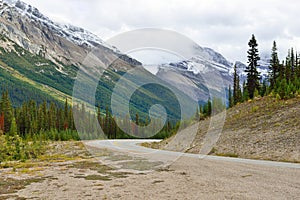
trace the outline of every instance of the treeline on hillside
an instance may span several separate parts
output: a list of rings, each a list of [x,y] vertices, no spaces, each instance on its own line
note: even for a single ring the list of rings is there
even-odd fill
[[[124,116],[123,118],[112,116],[107,106],[104,113],[102,113],[99,105],[96,113],[88,110],[84,104],[80,105],[76,105],[72,108],[66,100],[64,105],[53,103],[48,103],[45,101],[39,105],[33,100],[23,103],[21,107],[13,108],[7,91],[2,94],[0,102],[0,135],[2,135],[10,132],[13,122],[16,123],[17,134],[24,139],[33,140],[41,139],[42,140],[77,140],[81,139],[85,140],[94,139],[102,139],[106,138],[113,139],[136,138],[147,138],[151,134],[151,130],[155,130],[157,126],[161,127],[160,120],[154,121],[149,133],[142,132],[135,124],[142,126],[148,125],[151,121],[142,122],[139,118],[138,114],[135,115],[135,119],[133,120],[128,116]],[[167,122],[161,131],[151,138],[157,138],[162,139],[170,136],[179,125]],[[80,118],[76,127],[75,126],[73,112],[78,113]],[[116,124],[122,124],[127,130],[121,130]],[[101,132],[96,128],[98,122],[102,128],[103,132]],[[132,132],[134,136],[126,134]],[[76,129],[79,128],[79,134]],[[97,119],[96,122],[92,119]]]
[[[274,40],[273,45],[271,52],[271,56],[269,68],[269,72],[268,79],[262,81],[259,73],[257,70],[258,62],[260,59],[258,48],[258,44],[254,35],[253,35],[248,44],[249,45],[248,56],[248,65],[245,71],[247,74],[247,78],[241,88],[240,83],[240,78],[237,72],[237,65],[234,66],[234,72],[233,89],[229,86],[229,108],[235,105],[238,103],[246,101],[255,97],[262,96],[271,95],[279,99],[285,99],[292,98],[300,94],[300,54],[297,54],[292,48],[289,50],[285,60],[281,62],[279,62],[277,45]]]
[[[45,100],[42,104],[38,104],[32,100],[23,103],[21,107],[13,108],[9,97],[8,92],[4,92],[1,99],[0,104],[0,111],[1,115],[0,122],[0,134],[9,133],[12,126],[12,122],[15,121],[17,128],[17,132],[20,137],[32,140],[39,138],[43,140],[68,140],[72,139],[77,140],[79,139],[78,135],[75,130],[72,110],[67,101],[66,102],[64,107],[51,102],[49,106]]]
[[[45,144],[48,141],[54,141],[77,140],[102,139],[106,138],[113,139],[117,138],[121,139],[128,138],[147,138],[153,133],[151,128],[148,132],[144,132],[134,125],[146,126],[151,122],[140,122],[138,113],[135,116],[135,120],[131,120],[128,116],[121,118],[112,117],[107,106],[105,112],[106,113],[102,114],[99,106],[96,113],[89,111],[84,104],[80,105],[76,105],[72,108],[66,100],[64,105],[44,102],[39,104],[32,100],[23,103],[20,107],[14,108],[10,100],[8,92],[4,92],[1,97],[0,102],[0,163],[4,161],[19,160],[24,160],[37,157],[45,151]],[[178,129],[180,123],[174,124],[167,122],[161,131],[150,138],[161,139],[168,137]],[[79,113],[80,120],[75,128],[75,125],[73,112]],[[160,120],[155,120],[152,127],[155,131],[157,126],[161,127]],[[117,122],[122,124],[127,130],[123,131],[117,126]],[[95,126],[99,123],[103,131],[100,132]],[[134,135],[127,135],[130,131]],[[75,129],[79,127],[80,133]]]

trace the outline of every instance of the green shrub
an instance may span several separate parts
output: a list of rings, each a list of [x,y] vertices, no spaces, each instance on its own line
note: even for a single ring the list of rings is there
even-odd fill
[[[23,139],[18,135],[11,136],[9,135],[3,135],[1,136],[0,137],[0,163],[3,162],[8,161],[19,160],[23,161],[28,159],[35,158],[39,155],[41,155],[44,151],[43,145],[44,147],[44,142],[35,142],[37,141],[30,142]]]

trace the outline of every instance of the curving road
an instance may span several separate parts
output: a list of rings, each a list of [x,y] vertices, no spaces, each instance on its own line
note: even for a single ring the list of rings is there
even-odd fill
[[[259,165],[273,167],[278,167],[289,168],[300,169],[300,164],[293,163],[279,162],[259,160],[246,159],[238,158],[225,157],[205,155],[176,152],[163,150],[159,150],[147,148],[139,145],[140,143],[147,142],[158,142],[161,140],[98,140],[96,141],[89,141],[85,142],[86,145],[98,148],[104,148],[123,153],[140,157],[145,158],[152,161],[159,161],[163,162],[167,164],[174,162],[178,159],[184,157],[191,158],[208,160],[213,161],[222,161],[232,163],[241,163],[255,165]]]
[[[139,143],[145,142],[160,141],[158,140],[103,140],[101,141],[87,141],[86,144],[104,152],[103,149],[108,149],[108,156],[100,156],[99,159],[105,164],[112,164],[122,170],[132,169],[138,171],[141,175],[132,175],[125,179],[113,181],[107,184],[107,188],[102,191],[110,197],[117,197],[111,199],[159,199],[193,199],[197,200],[202,199],[299,199],[300,195],[300,164],[265,161],[235,158],[200,155],[160,150],[151,149],[139,146]],[[150,173],[144,173],[143,169],[150,170]],[[114,187],[117,185],[122,187]]]

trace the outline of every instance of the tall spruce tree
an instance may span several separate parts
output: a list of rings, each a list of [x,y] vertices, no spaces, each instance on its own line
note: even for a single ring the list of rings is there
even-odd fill
[[[243,102],[248,100],[249,98],[249,96],[247,86],[245,80],[243,83],[243,89],[242,100]]]
[[[242,96],[240,84],[240,80],[239,76],[237,72],[237,67],[238,66],[234,65],[234,80],[233,87],[234,85],[233,90],[233,104],[236,105],[237,103],[242,101]]]
[[[109,110],[108,106],[106,106],[105,110],[104,129],[103,127],[104,132],[108,138],[108,139],[110,138],[109,131],[109,127],[110,115],[109,117],[110,113],[109,115]]]
[[[299,60],[300,62],[299,57],[299,55],[296,51],[295,65],[295,73],[297,78],[299,79],[300,77],[300,65]]]
[[[10,130],[11,123],[13,118],[13,110],[11,102],[9,98],[9,96],[8,91],[7,91],[3,93],[2,96],[0,104],[0,110],[4,115],[4,133],[8,133]]]
[[[228,104],[229,108],[233,107],[234,103],[233,102],[232,91],[231,86],[229,86],[228,93]]]
[[[247,52],[248,54],[248,66],[247,66],[245,71],[247,74],[247,87],[248,93],[250,98],[254,98],[254,93],[256,89],[259,90],[259,74],[257,70],[258,62],[260,59],[257,46],[258,46],[257,42],[255,38],[254,34],[252,34],[252,37],[248,43],[249,49]]]
[[[16,121],[16,120],[13,116],[11,123],[10,131],[9,132],[9,136],[16,136],[18,133]]]
[[[276,41],[274,41],[273,44],[272,50],[270,63],[269,70],[269,74],[270,88],[273,89],[275,85],[277,79],[279,75],[279,71],[280,69],[278,56],[277,49]]]
[[[135,124],[134,128],[135,126],[135,136],[139,136],[139,126],[140,124],[139,117],[138,113],[136,113]]]
[[[292,60],[291,51],[289,48],[288,53],[288,54],[286,58],[285,65],[285,77],[288,84],[292,79]]]

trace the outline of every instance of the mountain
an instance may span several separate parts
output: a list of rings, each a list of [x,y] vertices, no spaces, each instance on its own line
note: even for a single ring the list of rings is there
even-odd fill
[[[194,56],[186,60],[181,61],[177,62],[171,62],[166,64],[164,58],[164,63],[157,65],[156,70],[153,70],[158,77],[168,82],[187,94],[194,99],[200,102],[206,101],[208,97],[218,93],[220,94],[221,90],[227,90],[228,87],[233,85],[234,64],[236,64],[238,69],[238,73],[240,77],[240,85],[247,79],[247,74],[245,73],[246,65],[241,62],[237,61],[233,63],[229,61],[219,53],[209,48],[197,46],[194,46]],[[259,65],[257,68],[260,73],[262,80],[266,79],[268,74],[269,58],[266,56],[259,61]],[[208,86],[217,79],[219,83],[217,88],[208,89],[212,86]],[[222,95],[224,98],[224,92]]]
[[[186,60],[178,62],[174,62],[166,64],[162,64],[158,66],[157,76],[175,86],[193,98],[193,99],[203,103],[207,100],[209,96],[217,96],[224,97],[226,88],[230,85],[232,85],[232,76],[231,71],[233,64],[228,61],[220,54],[209,48],[205,48],[198,46],[194,46],[194,56]]]
[[[145,118],[148,114],[150,107],[155,104],[161,104],[165,106],[169,119],[175,121],[180,119],[181,111],[178,102],[174,96],[174,91],[181,96],[184,102],[188,105],[185,109],[189,116],[194,113],[196,108],[189,97],[177,89],[140,67],[140,62],[122,53],[114,47],[104,42],[98,37],[84,29],[69,25],[58,24],[46,17],[35,8],[20,1],[8,0],[0,1],[0,88],[1,92],[8,89],[14,106],[18,106],[29,99],[34,99],[39,103],[45,100],[49,102],[54,101],[61,103],[67,98],[72,98],[74,84],[78,77],[76,76],[80,68],[85,75],[85,83],[80,90],[80,99],[88,103],[94,103],[91,99],[85,98],[85,94],[91,92],[85,87],[92,83],[91,81],[96,78],[98,82],[95,95],[96,103],[101,105],[102,111],[107,106],[111,105],[111,98],[115,87],[127,72],[134,68],[139,72],[136,79],[145,81],[161,83],[167,88],[159,88],[154,85],[147,85],[138,89],[133,95],[130,101],[130,115],[134,118],[136,113],[139,113],[141,119]],[[129,75],[125,80],[125,84],[121,86],[122,91],[127,91],[132,88],[136,87],[134,82]],[[127,99],[123,93],[117,93],[115,100],[126,107]],[[126,114],[126,109],[120,109],[118,114],[122,115]],[[97,62],[93,63],[93,59],[93,55],[97,56]],[[102,76],[95,76],[101,71],[103,72]]]
[[[55,23],[47,17],[40,13],[38,9],[20,1],[12,0],[5,0],[0,3],[0,11],[1,15],[0,24],[0,33],[14,41],[21,47],[34,54],[38,54],[50,60],[59,66],[61,61],[68,66],[72,64],[77,65],[81,64],[81,63],[92,48],[100,48],[111,53],[120,54],[120,52],[114,47],[107,44],[97,36],[81,28],[70,25]],[[141,64],[138,62],[133,62],[133,64]],[[63,71],[63,67],[59,69]],[[125,54],[123,59],[126,59]]]
[[[8,89],[12,90],[13,101],[14,105],[19,105],[24,101],[33,97],[40,101],[45,100],[49,101],[54,100],[62,102],[65,98],[71,98],[78,70],[82,69],[88,74],[92,76],[98,71],[93,64],[88,62],[86,58],[93,52],[97,52],[97,56],[103,65],[111,64],[100,79],[95,96],[97,101],[103,109],[111,103],[111,96],[115,86],[124,74],[137,66],[141,67],[142,63],[124,54],[114,47],[106,43],[97,36],[81,28],[70,25],[56,23],[41,13],[35,8],[18,0],[5,0],[0,2],[0,63],[1,91]],[[228,86],[232,85],[233,63],[230,62],[219,53],[209,48],[204,48],[197,45],[192,47],[194,56],[186,60],[167,63],[167,57],[165,57],[163,63],[156,66],[155,75],[145,70],[139,74],[146,80],[155,80],[163,84],[184,96],[185,102],[189,102],[189,98],[202,103],[206,102],[209,96],[218,96],[225,97]],[[169,96],[166,101],[156,95],[158,91],[153,86],[142,88],[136,95],[131,103],[131,113],[140,112],[146,115],[148,110],[153,103],[162,102],[169,105],[169,112],[174,116],[179,117],[180,113],[176,107],[167,102],[172,102],[171,91],[166,92]],[[245,65],[236,61],[240,68],[240,73],[243,81]],[[126,98],[120,94],[117,99],[121,102],[126,102]],[[266,72],[266,62],[261,69]],[[133,81],[128,80],[128,85],[132,85]],[[188,108],[189,112],[196,108]],[[125,86],[124,91],[129,90]],[[86,92],[82,90],[82,95]]]
[[[109,52],[106,54],[118,54],[117,50],[111,48],[96,36],[80,28],[62,25],[55,23],[41,13],[35,8],[20,1],[5,0],[0,2],[0,33],[1,37],[0,48],[1,65],[2,71],[10,72],[8,75],[12,76],[20,82],[26,82],[30,87],[34,88],[35,93],[41,93],[56,94],[53,97],[60,100],[71,96],[74,81],[78,70],[85,58],[92,48],[98,48],[105,52]],[[23,84],[14,84],[15,82],[8,81],[11,79],[5,79],[2,83],[1,91],[12,85],[17,89]],[[140,63],[124,55],[123,58],[134,61],[127,65]],[[18,102],[22,103],[22,98],[20,95]],[[18,95],[17,91],[14,95]],[[40,90],[37,92],[36,89]]]

